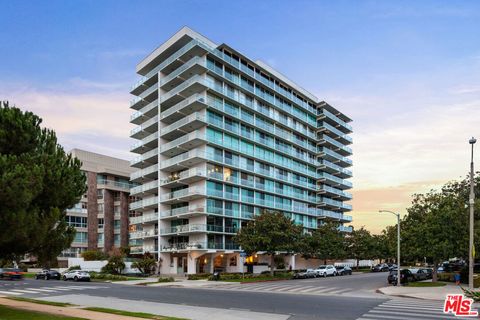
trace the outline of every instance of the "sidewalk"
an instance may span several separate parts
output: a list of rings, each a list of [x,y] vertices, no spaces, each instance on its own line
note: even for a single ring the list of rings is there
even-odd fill
[[[268,313],[245,310],[229,309],[206,307],[193,306],[181,304],[175,304],[151,302],[142,300],[129,300],[110,297],[103,297],[83,295],[62,295],[42,298],[38,300],[76,303],[83,306],[100,307],[135,312],[143,312],[155,314],[159,314],[163,316],[175,317],[196,320],[226,319],[233,320],[242,320],[246,319],[253,320],[286,320],[291,316],[289,315]]]
[[[0,305],[2,305],[18,309],[33,311],[63,316],[75,317],[80,318],[92,320],[137,320],[140,318],[111,314],[107,313],[103,313],[86,310],[81,309],[75,306],[69,307],[63,307],[39,304],[35,303],[20,301],[12,300],[0,297]]]
[[[463,294],[463,290],[459,286],[452,284],[448,284],[441,287],[425,287],[391,286],[385,287],[377,289],[377,292],[387,295],[392,296],[414,298],[418,299],[433,300],[439,300],[444,301],[447,294]]]

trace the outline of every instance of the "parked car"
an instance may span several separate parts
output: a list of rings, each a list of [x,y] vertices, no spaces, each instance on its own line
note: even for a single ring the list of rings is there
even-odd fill
[[[45,269],[41,271],[37,273],[36,272],[35,279],[41,279],[48,280],[53,279],[60,280],[61,278],[61,274],[58,272],[54,270]]]
[[[428,278],[428,273],[423,270],[425,269],[421,269],[413,268],[412,269],[408,269],[413,274],[415,281],[420,281],[429,279]]]
[[[400,274],[401,278],[400,280],[400,284],[406,284],[406,283],[415,281],[415,278],[412,272],[408,269],[401,269],[401,273]],[[391,270],[387,278],[388,283],[391,284],[397,285],[398,281],[397,280],[397,275],[398,269]]]
[[[372,272],[386,272],[390,270],[388,265],[384,263],[382,264],[378,264],[372,267]]]
[[[9,268],[0,268],[0,279],[8,279],[12,280],[17,279],[22,279],[23,277],[23,271],[19,269]]]
[[[336,268],[337,274],[342,276],[345,275],[351,275],[352,273],[352,269],[350,267],[346,266],[338,266],[334,268]]]
[[[70,280],[79,281],[90,281],[90,275],[88,272],[80,270],[73,270],[63,274],[63,277],[62,277],[64,281]]]
[[[427,279],[432,279],[433,275],[433,269],[431,268],[421,268],[421,270],[423,270],[427,275]]]
[[[318,277],[322,276],[325,277],[330,276],[334,276],[338,275],[338,273],[336,269],[333,265],[322,265],[315,269],[315,271]]]
[[[389,270],[390,271],[394,269],[396,269],[399,267],[395,264],[388,263],[390,264],[388,264]]]

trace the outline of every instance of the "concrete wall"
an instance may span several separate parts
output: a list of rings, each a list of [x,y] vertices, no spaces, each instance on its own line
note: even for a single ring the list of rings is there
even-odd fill
[[[99,261],[86,261],[85,262],[83,258],[69,258],[68,261],[68,267],[77,266],[81,266],[79,267],[83,270],[88,271],[100,272],[102,267],[106,265],[108,262],[107,260]],[[132,262],[125,262],[126,267],[123,272],[124,273],[140,273],[140,271],[139,270],[135,268],[131,268]]]

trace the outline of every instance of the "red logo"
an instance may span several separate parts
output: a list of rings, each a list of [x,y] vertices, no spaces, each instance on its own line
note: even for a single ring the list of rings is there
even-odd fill
[[[456,316],[473,317],[478,317],[478,311],[472,309],[473,299],[467,298],[461,294],[448,294],[445,300],[443,312],[446,314],[451,313]]]

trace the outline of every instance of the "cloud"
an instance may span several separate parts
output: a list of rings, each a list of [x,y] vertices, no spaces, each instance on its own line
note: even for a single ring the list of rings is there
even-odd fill
[[[31,111],[40,116],[43,120],[42,126],[55,130],[60,142],[67,150],[73,148],[87,148],[88,150],[100,152],[105,149],[109,154],[120,156],[126,159],[134,157],[128,152],[130,144],[135,143],[129,137],[130,130],[134,127],[129,122],[130,116],[132,112],[129,108],[129,101],[130,97],[127,91],[103,90],[91,90],[87,93],[79,92],[63,92],[69,90],[58,90],[40,89],[24,85],[19,85],[12,88],[1,87],[5,92],[0,91],[0,96],[23,110]],[[70,85],[76,81],[69,81],[66,86]],[[103,89],[109,86],[98,85]]]

